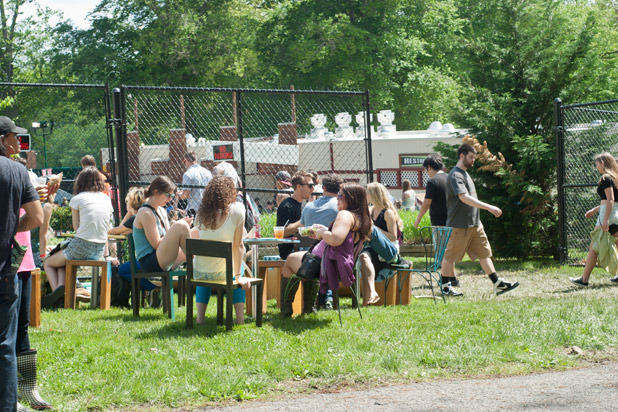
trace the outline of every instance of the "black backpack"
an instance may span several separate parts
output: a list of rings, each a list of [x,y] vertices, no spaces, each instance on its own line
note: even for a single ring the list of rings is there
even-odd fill
[[[131,294],[131,283],[118,275],[117,268],[112,268],[111,291],[111,298],[110,302],[111,306],[127,308],[131,307],[129,302]]]

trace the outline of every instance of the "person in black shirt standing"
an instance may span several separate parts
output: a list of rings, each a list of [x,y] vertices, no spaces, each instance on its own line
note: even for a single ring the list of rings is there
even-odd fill
[[[310,199],[315,185],[311,174],[304,171],[300,171],[294,174],[291,181],[294,192],[291,196],[282,201],[277,210],[277,217],[276,226],[285,226],[284,238],[291,238],[297,231],[301,224],[301,220],[302,202]],[[281,259],[285,260],[294,250],[293,244],[282,244],[278,246]]]
[[[440,154],[431,154],[424,161],[423,166],[430,178],[427,184],[425,198],[422,204],[414,225],[417,229],[421,220],[425,213],[429,210],[431,222],[432,226],[445,226],[447,219],[447,209],[446,198],[447,180],[448,176],[443,170],[443,163]]]

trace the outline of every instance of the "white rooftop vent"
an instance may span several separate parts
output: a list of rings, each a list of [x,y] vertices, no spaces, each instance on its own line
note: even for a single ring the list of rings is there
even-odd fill
[[[452,133],[456,130],[455,129],[453,125],[454,124],[448,123],[443,125],[440,131],[446,133]]]
[[[442,128],[442,126],[441,122],[437,121],[435,121],[431,123],[428,129],[428,131],[433,132],[440,132]]]

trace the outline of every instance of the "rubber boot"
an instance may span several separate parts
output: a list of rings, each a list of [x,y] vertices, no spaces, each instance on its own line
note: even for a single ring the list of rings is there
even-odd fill
[[[31,409],[30,409],[26,407],[20,403],[18,401],[16,411],[19,412],[32,412]]]
[[[319,289],[319,283],[318,279],[308,281],[303,281],[303,308],[302,313],[304,314],[317,313],[316,302],[317,297]]]
[[[41,398],[37,386],[37,368],[36,364],[37,352],[36,350],[30,350],[30,351],[17,354],[18,386],[18,390],[19,400],[29,403],[31,408],[36,409],[51,409],[52,405]]]
[[[296,292],[297,292],[300,282],[299,278],[290,278],[282,277],[281,280],[280,290],[281,312],[282,317],[291,317],[293,313],[293,309],[292,306]]]

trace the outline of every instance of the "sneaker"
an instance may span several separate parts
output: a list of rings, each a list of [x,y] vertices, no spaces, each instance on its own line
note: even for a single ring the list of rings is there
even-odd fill
[[[450,282],[442,286],[443,295],[448,296],[459,297],[463,296],[463,293],[456,290],[452,287]]]
[[[392,262],[387,265],[390,267],[396,269],[407,269],[411,267],[412,263],[404,259],[400,256],[396,262]]]
[[[575,278],[570,277],[569,280],[574,284],[579,287],[586,287],[589,285],[588,282],[584,282],[582,278],[583,277]]]
[[[504,293],[512,290],[519,286],[519,282],[517,281],[513,282],[509,282],[502,278],[498,278],[498,281],[494,283],[494,291],[496,295],[500,295]]]
[[[443,277],[442,279],[442,283],[445,285],[449,283],[453,287],[459,287],[460,285],[460,284],[458,279],[454,277]]]
[[[612,278],[611,277],[610,282],[614,283],[618,283],[618,276],[616,276]]]
[[[333,302],[329,300],[329,301],[326,302],[323,307],[324,310],[333,310]]]

